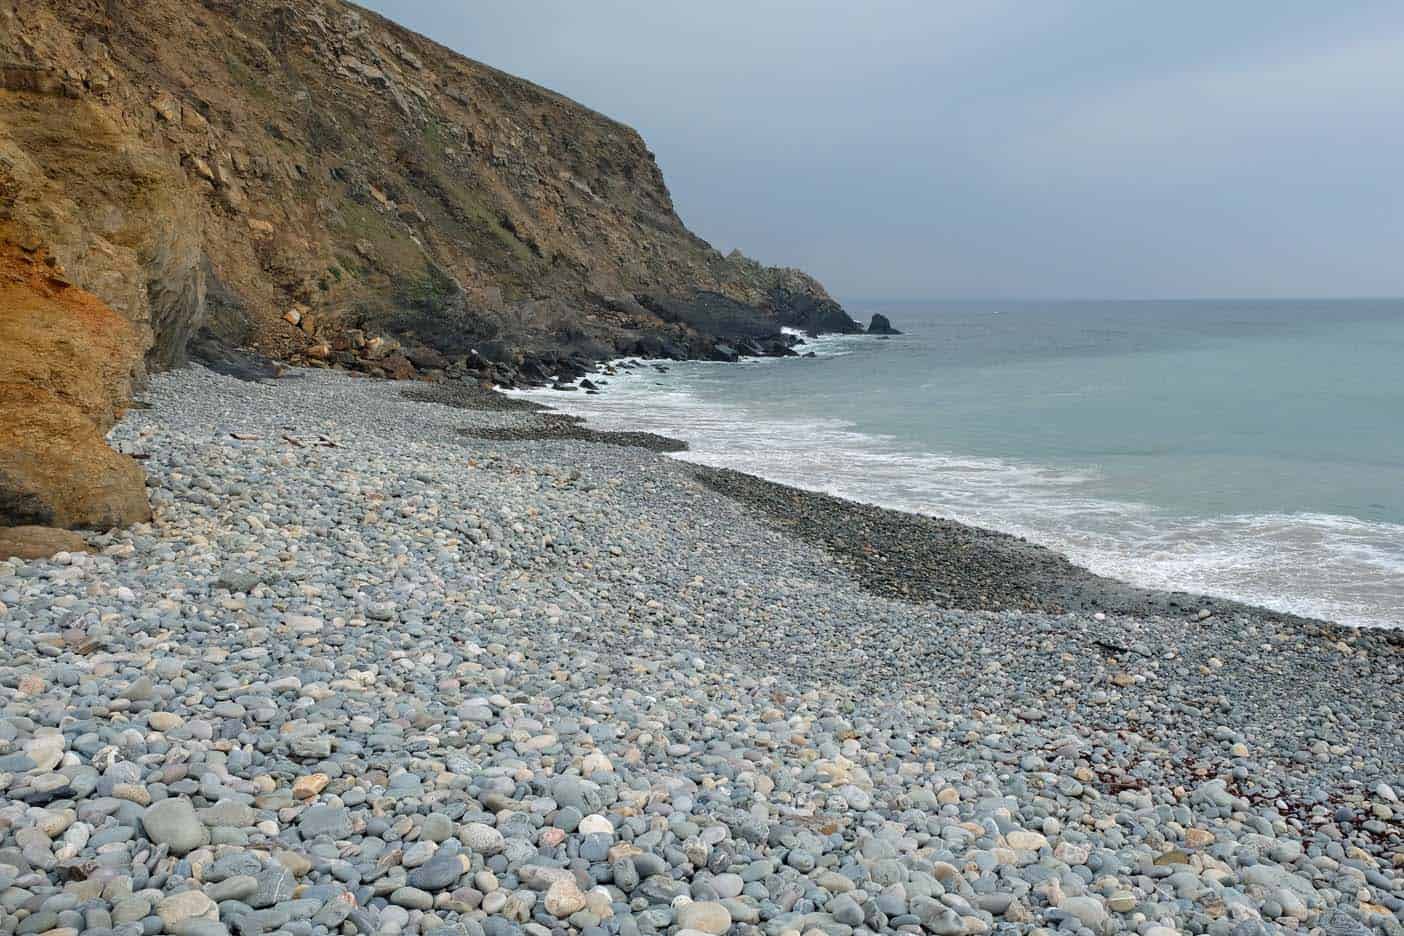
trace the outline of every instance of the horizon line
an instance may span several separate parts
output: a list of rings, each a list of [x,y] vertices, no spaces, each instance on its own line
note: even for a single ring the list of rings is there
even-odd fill
[[[1126,303],[1145,302],[1282,302],[1286,303],[1309,302],[1367,302],[1371,301],[1404,302],[1404,294],[1398,295],[1329,295],[1284,297],[1262,296],[1171,296],[1164,297],[1144,296],[1119,297],[1111,296],[1094,297],[1086,296],[940,296],[918,297],[845,297],[838,300],[844,304],[877,303],[908,304],[927,303],[1100,303],[1121,302]]]

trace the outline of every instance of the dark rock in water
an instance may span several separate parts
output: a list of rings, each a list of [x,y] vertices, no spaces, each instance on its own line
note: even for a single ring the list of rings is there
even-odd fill
[[[797,339],[782,332],[782,326],[800,329],[810,334],[835,333],[862,333],[864,329],[831,299],[777,287],[752,304],[710,290],[698,289],[685,296],[667,295],[642,295],[637,298],[644,308],[670,326],[686,326],[688,330],[710,338],[711,342],[646,333],[638,337],[634,346],[620,349],[649,357],[685,358],[696,357],[729,362],[743,357],[794,356]]]
[[[578,361],[570,359],[556,362],[554,376],[559,381],[571,381],[581,379],[587,371],[584,365]]]
[[[598,386],[587,378],[580,381],[579,387],[584,390],[589,391],[598,391]]]
[[[545,383],[552,380],[552,376],[540,362],[532,360],[523,362],[518,369],[518,375],[520,379],[540,383]]]
[[[628,353],[647,358],[661,358],[675,360],[686,360],[689,356],[686,349],[679,346],[674,342],[654,334],[645,334],[637,339],[633,344],[624,349]]]
[[[902,334],[903,333],[893,327],[889,319],[884,315],[880,313],[874,313],[867,329],[867,333],[873,335],[878,335],[889,336]]]
[[[551,389],[558,391],[578,391],[578,387],[570,384],[559,382],[552,384]]]
[[[809,351],[802,355],[805,358],[817,358],[817,352]]]
[[[734,362],[738,361],[740,356],[737,349],[727,344],[719,343],[713,347],[708,356],[709,360],[727,362]]]
[[[849,334],[859,334],[863,332],[862,325],[853,320],[837,302],[828,298],[817,298],[807,294],[776,290],[770,295],[770,303],[776,319],[780,324],[799,329],[811,336],[828,333]]]

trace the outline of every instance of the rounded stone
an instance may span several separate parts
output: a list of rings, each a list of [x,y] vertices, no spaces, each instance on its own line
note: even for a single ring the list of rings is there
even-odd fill
[[[495,855],[501,852],[505,846],[505,839],[501,832],[490,826],[480,822],[472,822],[463,827],[460,833],[460,839],[465,846],[474,852],[485,855]]]
[[[678,926],[683,929],[693,930],[718,936],[727,932],[732,924],[732,914],[724,904],[714,901],[700,901],[687,904],[677,910],[676,919]]]
[[[215,902],[203,892],[196,890],[189,890],[162,899],[156,906],[155,912],[168,932],[180,924],[195,918],[218,919],[218,908]]]
[[[434,901],[432,895],[423,890],[409,886],[403,886],[396,889],[390,894],[389,899],[392,904],[409,909],[428,910],[432,908]]]
[[[146,808],[142,815],[142,825],[149,839],[155,843],[167,845],[173,855],[184,855],[209,843],[209,832],[199,817],[191,801],[184,796],[158,801]]]

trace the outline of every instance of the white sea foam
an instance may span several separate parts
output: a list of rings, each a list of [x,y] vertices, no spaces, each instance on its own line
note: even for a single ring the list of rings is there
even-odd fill
[[[803,343],[794,350],[802,354],[813,352],[816,357],[837,357],[852,353],[858,342],[865,340],[865,336],[854,335],[827,334],[816,336],[810,336],[800,330],[782,326],[781,330],[784,334],[801,339]],[[762,361],[779,359],[760,358],[752,360]]]
[[[599,428],[653,431],[687,440],[691,448],[677,457],[703,464],[741,470],[779,482],[893,508],[941,516],[1018,535],[1059,550],[1091,570],[1143,586],[1216,594],[1283,611],[1365,626],[1404,625],[1404,526],[1325,514],[1238,515],[1208,518],[1179,517],[1145,504],[1108,500],[1087,491],[1098,478],[1096,469],[1078,471],[947,453],[912,451],[898,439],[859,432],[850,424],[832,419],[788,421],[758,408],[712,403],[692,391],[685,376],[710,365],[686,363],[663,375],[650,367],[621,372],[599,397],[534,390],[524,394],[580,416]],[[842,354],[844,338],[814,341],[815,352]]]

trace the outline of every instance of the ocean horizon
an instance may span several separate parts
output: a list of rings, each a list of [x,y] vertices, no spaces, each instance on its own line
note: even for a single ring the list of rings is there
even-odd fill
[[[603,427],[645,430],[682,438],[691,448],[680,457],[846,498],[1013,533],[1062,552],[1093,571],[1137,585],[1212,594],[1287,612],[1363,626],[1400,626],[1404,621],[1404,438],[1396,423],[1404,407],[1404,299],[1150,300],[894,300],[848,304],[857,319],[882,312],[905,334],[885,340],[872,336],[821,336],[798,348],[815,358],[749,360],[737,365],[683,362],[620,371],[598,395],[533,390],[533,397]]]

